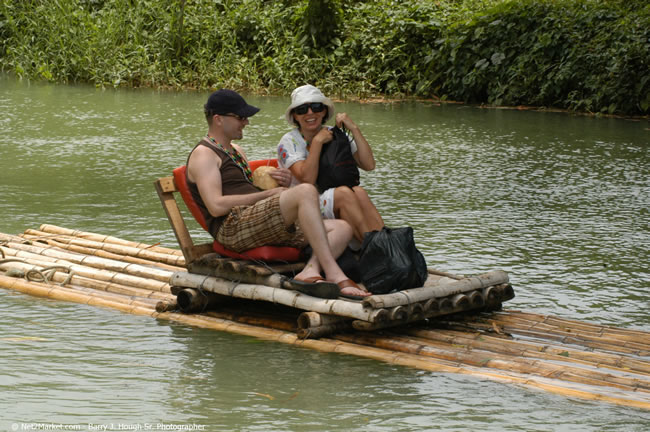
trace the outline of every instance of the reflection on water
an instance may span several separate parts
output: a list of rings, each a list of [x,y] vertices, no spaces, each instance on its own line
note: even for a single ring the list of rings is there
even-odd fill
[[[350,113],[372,145],[378,162],[375,172],[362,174],[362,180],[389,226],[414,226],[418,245],[432,267],[454,272],[475,273],[499,268],[509,272],[518,296],[507,307],[650,330],[648,261],[650,190],[649,123],[623,120],[424,104],[366,105],[339,103],[337,109]],[[5,372],[0,384],[0,405],[10,408],[0,418],[0,428],[13,422],[49,421],[66,423],[155,422],[210,424],[213,430],[503,430],[574,430],[601,430],[604,423],[618,430],[641,430],[650,424],[648,413],[574,400],[463,376],[435,375],[346,356],[326,354],[77,305],[61,303],[0,291],[3,313],[0,319],[0,358]],[[201,108],[207,94],[101,89],[19,82],[0,75],[0,171],[4,183],[0,193],[0,232],[15,233],[47,223],[173,247],[177,245],[151,183],[184,162],[188,152],[205,131]],[[263,108],[246,129],[243,144],[251,158],[272,157],[278,140],[288,129],[282,117],[289,99],[250,97],[249,101]]]

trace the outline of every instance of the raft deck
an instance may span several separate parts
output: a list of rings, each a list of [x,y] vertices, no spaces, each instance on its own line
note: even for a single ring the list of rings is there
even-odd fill
[[[188,288],[174,286],[174,279],[187,275],[200,278],[204,295],[207,281],[219,280],[234,293],[240,285],[265,286],[206,275],[189,274],[181,251],[47,225],[43,225],[37,230],[29,229],[17,236],[0,234],[0,287],[32,295],[116,309],[124,312],[171,320],[189,325],[277,341],[328,352],[345,353],[435,372],[457,373],[540,389],[569,397],[594,400],[650,410],[650,332],[618,328],[513,310],[490,311],[434,316],[411,322],[403,315],[399,326],[384,328],[385,320],[372,321],[305,310],[275,300],[261,301],[216,294],[211,298],[217,309],[193,313],[176,311],[177,296],[171,292]],[[403,304],[383,303],[371,304],[371,298],[362,301],[328,300],[332,305],[338,302],[353,303],[361,310],[387,310],[379,315],[391,314],[398,315]],[[447,286],[468,279],[432,274],[433,287]],[[356,322],[378,324],[383,330],[360,329]],[[327,335],[318,339],[304,338],[325,329]],[[409,296],[409,306],[432,300],[415,301]],[[220,264],[223,270],[239,264]],[[309,296],[297,293],[292,301]],[[269,287],[281,292],[292,292],[282,288]],[[459,293],[444,297],[450,301]],[[446,307],[437,299],[439,309]],[[469,291],[483,293],[484,288]]]
[[[319,337],[351,327],[358,330],[376,330],[455,313],[473,310],[499,310],[503,302],[513,298],[514,293],[507,274],[502,271],[494,271],[474,277],[465,277],[430,269],[426,283],[421,287],[383,295],[373,295],[362,300],[352,300],[341,297],[337,299],[324,299],[311,296],[291,289],[290,277],[302,268],[302,264],[271,266],[221,257],[216,254],[208,254],[188,264],[188,272],[175,272],[170,279],[172,293],[176,294],[178,307],[185,312],[201,311],[218,303],[220,297],[233,297],[285,305],[311,314],[301,315],[298,321],[299,335],[303,337]]]

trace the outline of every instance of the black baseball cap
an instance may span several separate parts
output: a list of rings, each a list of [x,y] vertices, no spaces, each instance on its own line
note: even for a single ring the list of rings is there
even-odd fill
[[[247,103],[237,92],[227,89],[221,89],[212,93],[204,106],[205,115],[217,115],[235,114],[244,117],[250,117],[257,113],[260,109]]]

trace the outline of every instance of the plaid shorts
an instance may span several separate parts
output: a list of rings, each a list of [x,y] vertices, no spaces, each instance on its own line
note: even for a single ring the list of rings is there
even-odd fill
[[[286,227],[280,210],[279,195],[275,195],[248,206],[239,206],[233,207],[216,234],[216,238],[223,246],[236,252],[241,252],[265,245],[302,247],[307,244],[303,233],[297,224]]]

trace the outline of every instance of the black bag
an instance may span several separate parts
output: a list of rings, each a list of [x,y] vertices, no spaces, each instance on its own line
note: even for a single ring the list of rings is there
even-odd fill
[[[358,186],[360,182],[359,170],[351,151],[349,138],[346,133],[337,127],[332,127],[333,139],[329,142],[324,144],[321,151],[319,162],[318,176],[316,180],[316,185],[321,192],[334,187],[343,186]]]
[[[423,286],[428,274],[426,263],[423,256],[416,248],[411,227],[392,229],[385,227],[380,231],[373,231],[365,234],[361,250],[360,266],[361,272],[361,279],[367,290],[374,294],[385,294],[394,290],[396,291]]]

